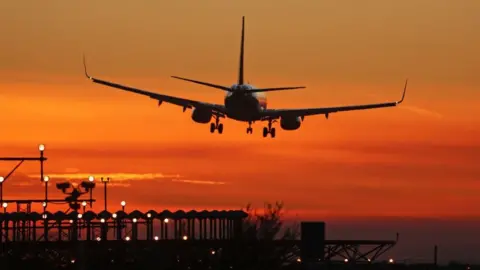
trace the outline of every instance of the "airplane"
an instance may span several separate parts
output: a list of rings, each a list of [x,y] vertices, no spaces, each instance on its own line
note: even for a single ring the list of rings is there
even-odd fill
[[[265,92],[306,88],[305,86],[290,87],[258,88],[245,82],[244,77],[244,54],[245,18],[243,15],[242,20],[240,55],[240,60],[238,74],[238,82],[229,87],[176,76],[170,76],[173,78],[222,90],[226,92],[224,100],[224,104],[215,104],[156,93],[110,82],[90,76],[87,72],[85,60],[85,54],[83,59],[84,63],[85,76],[93,82],[99,84],[135,93],[149,97],[158,101],[158,107],[164,102],[183,107],[183,113],[188,109],[192,109],[192,113],[191,117],[194,122],[205,124],[210,123],[210,132],[213,133],[217,130],[219,134],[223,134],[223,124],[219,122],[221,118],[228,118],[248,123],[247,134],[253,134],[252,123],[259,121],[263,121],[268,123],[263,129],[263,137],[267,137],[270,133],[271,138],[275,138],[276,132],[273,123],[280,122],[280,127],[284,130],[294,130],[299,129],[306,116],[323,115],[328,119],[330,113],[370,109],[396,106],[404,101],[408,80],[406,80],[401,99],[395,102],[331,107],[288,109],[273,109],[267,108],[267,101]]]

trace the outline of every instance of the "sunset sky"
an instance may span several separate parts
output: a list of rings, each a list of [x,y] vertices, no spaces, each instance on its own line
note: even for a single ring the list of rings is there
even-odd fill
[[[479,0],[449,1],[428,0],[392,1],[212,1],[124,1],[99,1],[3,1],[0,5],[0,102],[0,156],[38,155],[37,144],[44,143],[47,149],[46,173],[55,181],[80,181],[89,175],[113,177],[110,204],[118,208],[120,200],[127,200],[129,206],[144,209],[224,209],[239,208],[250,202],[261,207],[264,201],[284,200],[289,214],[310,219],[359,219],[365,216],[387,217],[480,218],[480,105],[480,53]],[[246,123],[224,120],[224,134],[210,134],[209,126],[193,123],[190,110],[182,114],[182,108],[166,104],[159,107],[153,99],[90,83],[83,74],[82,55],[86,55],[89,72],[93,76],[165,94],[223,104],[224,92],[172,79],[171,74],[229,86],[237,81],[242,16],[246,16],[245,79],[258,87],[307,86],[304,90],[269,93],[268,108],[299,108],[395,101],[401,97],[404,80],[410,78],[405,102],[396,108],[332,114],[327,121],[323,116],[307,117],[298,131],[283,131],[278,126],[276,139],[261,137],[262,123],[255,123],[253,135],[246,135]],[[43,197],[41,186],[37,178],[39,164],[25,164],[5,185],[6,198]],[[2,162],[0,174],[6,174],[16,164]]]

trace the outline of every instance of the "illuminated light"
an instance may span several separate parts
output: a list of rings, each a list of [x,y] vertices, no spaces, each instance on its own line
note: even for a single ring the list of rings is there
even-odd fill
[[[42,217],[43,219],[47,219],[47,214],[43,214]]]
[[[95,180],[94,176],[89,176],[88,180],[91,182],[93,182]]]
[[[43,182],[48,182],[49,181],[49,177],[47,176],[45,176],[43,180],[45,181]]]
[[[96,238],[97,241],[101,241],[101,238],[99,237]]]
[[[103,218],[99,221],[101,221],[101,223],[105,223],[105,219]]]
[[[117,218],[117,214],[115,213],[113,213],[112,216],[113,219],[116,219]]]
[[[80,212],[77,217],[79,218],[77,219],[81,219],[83,216]]]
[[[215,255],[216,251],[215,253],[215,250],[212,250],[211,253],[213,255]]]
[[[43,152],[45,149],[45,145],[44,144],[40,144],[38,150],[39,148],[39,151]]]
[[[0,183],[3,183],[5,179],[5,178],[0,176]]]
[[[394,261],[391,257],[389,260],[389,263],[394,263]]]
[[[69,220],[70,223],[73,223],[73,220]]]
[[[46,201],[45,203],[44,201],[42,204],[43,207],[46,207],[47,205]]]
[[[125,239],[126,241],[130,241],[130,237],[128,235]]]
[[[71,262],[73,265],[75,263],[75,259],[72,259]]]
[[[347,262],[350,260],[346,259],[344,261],[345,263],[349,263]]]
[[[84,200],[82,203],[82,206],[84,206],[84,208],[87,204],[86,200],[85,202]]]
[[[151,218],[152,214],[151,216],[151,213],[148,213],[147,216],[147,218]]]
[[[9,203],[4,202],[2,205],[3,208],[7,208],[8,204]]]
[[[372,259],[368,258],[368,262],[371,262],[371,260]]]
[[[184,235],[183,238],[183,240],[188,240],[188,236]]]
[[[297,262],[301,263],[299,262],[301,262],[301,258],[297,258]]]
[[[166,217],[164,220],[165,223],[168,223],[169,221],[168,217],[167,219]]]
[[[123,206],[123,208],[126,204],[126,202],[125,201],[121,201],[121,206]]]
[[[154,238],[155,241],[158,241],[159,239],[158,235],[157,237],[156,235]]]
[[[132,223],[134,223],[138,222],[137,221],[136,217],[135,219],[134,217],[132,221],[134,222]]]

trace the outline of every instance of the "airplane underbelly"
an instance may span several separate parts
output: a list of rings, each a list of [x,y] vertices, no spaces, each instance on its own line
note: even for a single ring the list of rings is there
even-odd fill
[[[241,121],[249,121],[258,120],[259,116],[260,109],[258,100],[253,97],[249,96],[231,96],[225,100],[225,104],[227,111],[227,117]]]

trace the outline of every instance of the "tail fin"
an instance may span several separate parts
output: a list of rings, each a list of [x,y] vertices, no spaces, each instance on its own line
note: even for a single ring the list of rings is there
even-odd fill
[[[241,41],[241,45],[240,60],[239,67],[238,84],[240,85],[244,84],[244,32],[245,18],[243,15],[242,20],[242,24]]]

